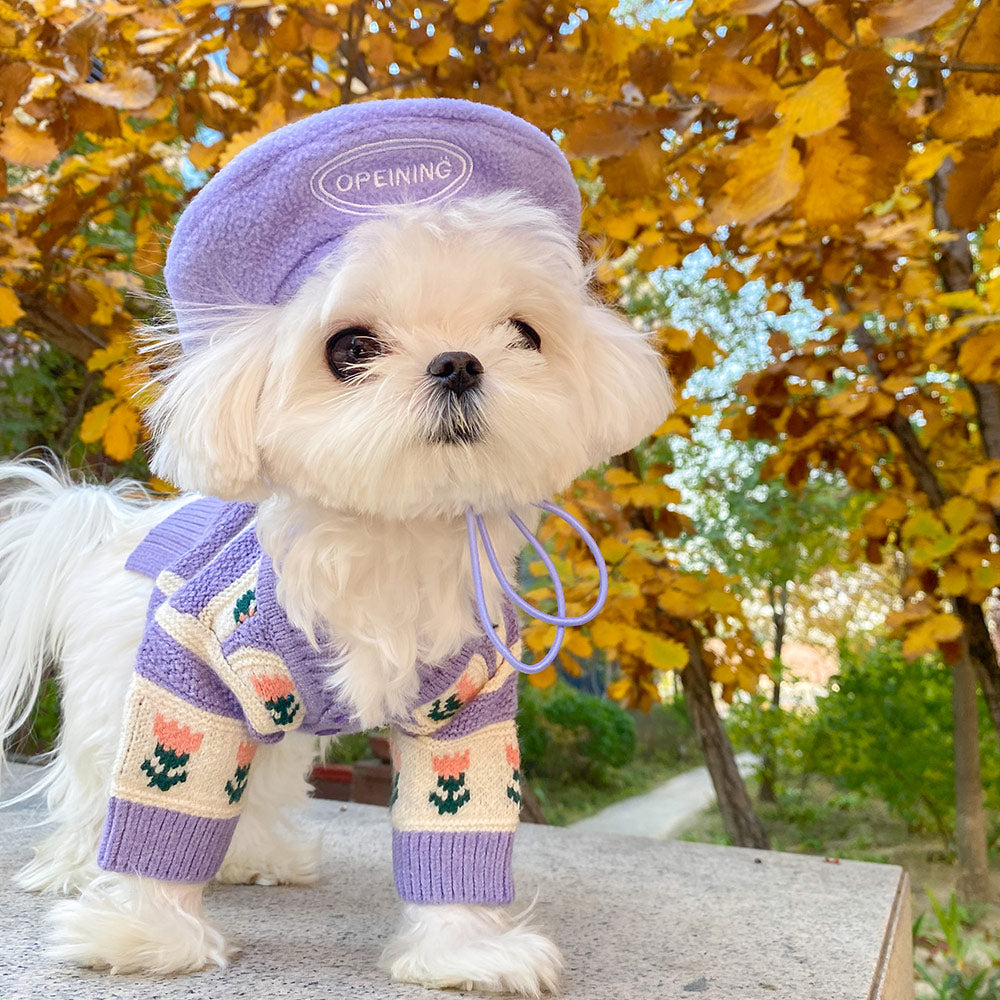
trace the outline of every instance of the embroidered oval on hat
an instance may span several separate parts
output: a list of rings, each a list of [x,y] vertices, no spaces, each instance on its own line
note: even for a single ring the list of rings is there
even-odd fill
[[[436,139],[406,139],[384,140],[359,146],[321,165],[310,177],[310,191],[320,201],[343,212],[358,215],[377,214],[388,205],[434,203],[455,194],[469,182],[473,173],[472,155],[454,143]]]

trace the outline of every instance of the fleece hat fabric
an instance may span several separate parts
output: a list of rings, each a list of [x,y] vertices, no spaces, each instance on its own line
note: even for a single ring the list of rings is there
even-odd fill
[[[241,152],[196,195],[178,222],[167,256],[165,277],[182,332],[193,333],[193,321],[206,307],[248,304],[279,304],[289,300],[350,229],[398,204],[427,204],[514,191],[555,212],[574,236],[580,228],[580,193],[566,159],[556,144],[536,127],[503,110],[470,101],[438,98],[369,101],[334,108],[279,129]]]

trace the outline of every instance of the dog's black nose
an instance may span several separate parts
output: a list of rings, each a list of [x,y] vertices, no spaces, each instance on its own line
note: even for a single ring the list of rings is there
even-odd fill
[[[427,368],[427,372],[443,386],[458,396],[477,386],[484,371],[482,364],[474,355],[466,352],[444,352],[433,358]]]

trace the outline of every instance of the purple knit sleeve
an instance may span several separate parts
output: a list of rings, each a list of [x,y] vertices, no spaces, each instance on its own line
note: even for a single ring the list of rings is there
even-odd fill
[[[280,739],[283,733],[300,725],[304,714],[296,685],[255,610],[261,557],[246,511],[234,510],[233,514],[184,557],[159,570],[131,687],[98,860],[101,868],[173,881],[204,882],[216,875],[233,835],[259,743]]]
[[[394,876],[399,897],[409,902],[503,904],[513,900],[511,854],[520,805],[520,759],[516,728],[517,678],[515,669],[500,659],[487,642],[471,644],[457,657],[426,672],[420,703],[410,718],[394,727],[392,745],[394,771],[392,805]],[[506,636],[515,637],[517,626],[512,608],[503,621]]]

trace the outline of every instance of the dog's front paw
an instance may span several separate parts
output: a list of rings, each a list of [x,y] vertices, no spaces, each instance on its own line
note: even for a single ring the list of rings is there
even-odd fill
[[[498,993],[515,993],[536,999],[545,991],[556,992],[562,967],[561,955],[553,943],[520,920],[511,920],[504,908],[460,904],[430,905],[409,904],[404,909],[402,929],[385,950],[380,964],[395,979],[434,988],[478,989]]]
[[[229,945],[221,933],[203,917],[201,906],[202,886],[160,882],[155,880],[105,873],[84,890],[78,898],[56,904],[51,915],[53,931],[50,937],[50,951],[55,957],[77,965],[120,973],[176,974],[194,972],[209,966],[226,967],[239,950]]]
[[[321,855],[321,836],[297,842],[289,842],[267,845],[269,849],[262,852],[257,845],[234,843],[215,878],[217,882],[228,884],[254,884],[263,886],[286,885],[306,886],[314,884],[317,879]]]

